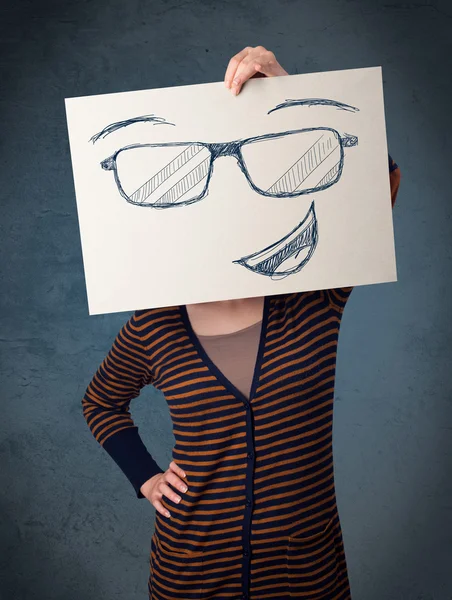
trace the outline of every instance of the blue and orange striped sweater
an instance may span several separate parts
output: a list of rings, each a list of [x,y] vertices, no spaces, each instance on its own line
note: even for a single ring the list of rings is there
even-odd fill
[[[150,383],[164,393],[170,412],[175,442],[172,459],[185,471],[188,488],[179,505],[164,496],[161,503],[172,513],[169,520],[157,512],[150,553],[149,596],[150,600],[246,600],[302,598],[306,600],[347,600],[351,598],[341,527],[336,504],[332,448],[333,403],[338,336],[342,314],[352,287],[265,297],[260,343],[249,400],[227,380],[207,356],[191,326],[185,306],[136,311],[120,331],[112,347],[90,383],[82,402],[83,412],[92,434],[125,473],[141,499],[140,485],[162,470],[143,444],[128,408],[132,400]],[[398,168],[390,159],[390,171]]]

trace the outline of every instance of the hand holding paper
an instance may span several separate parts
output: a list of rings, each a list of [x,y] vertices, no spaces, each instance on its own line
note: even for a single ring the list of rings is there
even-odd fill
[[[225,76],[225,85],[231,90],[234,95],[238,95],[244,83],[258,73],[268,77],[280,76],[288,74],[277,61],[274,53],[266,49],[262,46],[258,46],[254,48],[250,47],[245,48],[230,59]]]

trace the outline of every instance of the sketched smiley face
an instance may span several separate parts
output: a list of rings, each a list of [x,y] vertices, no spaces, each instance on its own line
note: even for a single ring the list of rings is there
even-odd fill
[[[327,127],[311,127],[261,135],[227,142],[209,143],[200,141],[139,144],[123,146],[101,162],[102,169],[113,172],[119,193],[130,204],[159,210],[188,206],[207,197],[215,162],[219,157],[233,156],[251,188],[258,195],[274,198],[291,198],[324,191],[339,181],[344,167],[345,149],[358,145],[358,137],[348,134],[340,134],[337,130]],[[305,217],[293,230],[264,248],[233,261],[254,273],[278,280],[299,272],[312,257],[318,242],[318,225],[313,201]],[[140,122],[174,125],[155,115],[146,115],[110,124],[90,139],[93,143],[121,128]],[[360,109],[336,101],[324,99],[287,100],[268,112],[292,106],[328,106],[355,112]]]

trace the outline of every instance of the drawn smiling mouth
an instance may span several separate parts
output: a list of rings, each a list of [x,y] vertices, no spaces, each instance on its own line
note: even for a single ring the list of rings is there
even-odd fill
[[[314,253],[318,240],[318,232],[317,221],[313,201],[308,212],[302,222],[294,229],[278,241],[258,252],[251,254],[233,262],[241,265],[255,273],[267,276],[274,280],[281,279],[298,272],[306,265]]]

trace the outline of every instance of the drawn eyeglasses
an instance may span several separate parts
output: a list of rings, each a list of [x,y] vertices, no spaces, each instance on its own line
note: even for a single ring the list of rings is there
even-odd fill
[[[334,128],[318,127],[267,134],[225,143],[183,142],[174,142],[155,144],[137,144],[123,147],[100,163],[103,169],[113,171],[119,192],[129,203],[139,206],[161,209],[192,204],[207,196],[214,162],[218,157],[229,156],[234,157],[252,189],[260,195],[276,198],[295,197],[327,189],[339,181],[344,166],[344,148],[358,145],[358,137],[348,134],[340,135]],[[288,155],[291,161],[286,163]]]

